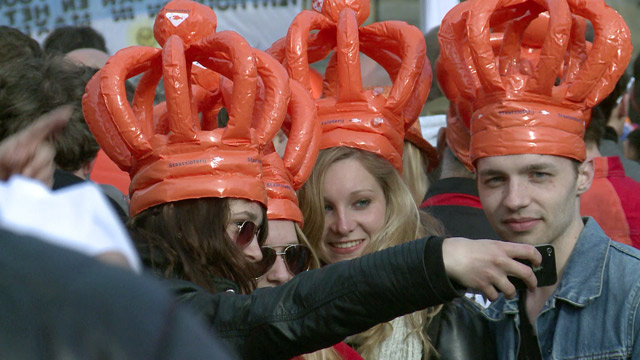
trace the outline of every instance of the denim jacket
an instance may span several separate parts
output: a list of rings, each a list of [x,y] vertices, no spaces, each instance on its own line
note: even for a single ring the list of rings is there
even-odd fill
[[[539,348],[543,359],[640,359],[640,250],[613,241],[606,236],[596,221],[591,218],[583,218],[585,226],[567,263],[562,277],[555,291],[545,303],[536,321]],[[501,297],[482,312],[490,320],[490,328],[496,340],[499,359],[516,359],[520,344],[518,307],[517,298],[511,300]]]

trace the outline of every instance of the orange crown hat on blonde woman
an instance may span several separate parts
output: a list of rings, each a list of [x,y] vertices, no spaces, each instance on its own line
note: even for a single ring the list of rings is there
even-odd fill
[[[590,118],[591,108],[609,94],[624,71],[631,55],[631,45],[629,31],[621,16],[601,0],[565,0],[551,1],[499,0],[489,1],[469,0],[453,8],[443,19],[439,35],[442,63],[455,82],[461,96],[472,103],[474,112],[471,121],[470,159],[472,163],[483,157],[531,153],[561,156],[583,161],[586,156],[583,134]],[[530,57],[523,62],[523,33],[531,21],[544,12],[548,12],[548,25],[544,39],[533,64]],[[501,49],[496,56],[490,41],[493,24],[505,24]],[[585,40],[585,19],[592,23],[595,34],[594,45],[589,48]],[[521,66],[524,62],[532,66]]]
[[[416,120],[428,95],[431,82],[431,69],[427,59],[424,38],[419,29],[399,21],[387,21],[361,26],[369,16],[369,0],[326,0],[313,2],[313,10],[304,10],[293,20],[286,37],[275,42],[267,52],[284,64],[291,78],[300,81],[310,92],[309,64],[323,59],[333,53],[325,73],[322,97],[316,99],[316,106],[322,129],[321,149],[340,146],[354,147],[375,153],[389,161],[398,171],[402,172],[402,151],[405,132]],[[363,89],[360,67],[360,52],[370,57],[386,70],[394,84],[387,97],[377,87],[367,90]]]
[[[88,124],[99,143],[112,160],[132,177],[130,188],[132,216],[150,207],[167,202],[206,197],[227,197],[242,198],[266,204],[266,192],[262,181],[261,151],[280,128],[289,98],[288,88],[271,91],[267,117],[253,117],[259,72],[254,52],[240,35],[229,31],[215,33],[216,17],[210,8],[191,1],[176,0],[168,2],[158,15],[154,27],[154,34],[162,49],[139,46],[126,48],[116,53],[88,84],[83,100],[83,110]],[[191,73],[194,61],[234,82],[226,105],[229,115],[227,126],[218,129],[213,107],[207,96],[212,94],[192,83]],[[286,71],[274,60],[275,67],[263,64],[261,78],[266,90],[286,82]],[[126,101],[124,80],[143,72],[131,105]],[[154,108],[153,101],[156,86],[162,76],[167,102]]]

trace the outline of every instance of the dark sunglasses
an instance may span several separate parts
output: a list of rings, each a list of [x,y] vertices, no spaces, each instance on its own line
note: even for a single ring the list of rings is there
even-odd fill
[[[311,250],[307,246],[300,244],[290,244],[281,253],[269,246],[261,246],[262,256],[262,260],[256,264],[258,277],[266,274],[274,264],[278,256],[282,256],[285,264],[288,270],[293,276],[309,269],[312,258]]]
[[[252,241],[255,236],[259,236],[260,232],[260,228],[252,221],[246,220],[240,224],[236,224],[238,228],[236,237],[235,242],[240,249],[245,249]]]

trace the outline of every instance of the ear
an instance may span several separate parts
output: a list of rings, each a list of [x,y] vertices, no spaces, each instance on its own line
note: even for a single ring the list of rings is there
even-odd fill
[[[577,191],[578,195],[585,193],[590,187],[592,183],[594,175],[594,163],[593,159],[588,159],[581,163],[578,168],[577,185]]]

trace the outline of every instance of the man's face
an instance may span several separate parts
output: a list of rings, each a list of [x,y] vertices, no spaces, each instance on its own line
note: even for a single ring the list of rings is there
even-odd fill
[[[485,212],[492,226],[503,239],[513,242],[531,244],[552,244],[569,236],[578,236],[582,226],[579,210],[578,195],[587,190],[593,174],[591,166],[591,174],[583,171],[583,164],[577,174],[572,161],[567,158],[549,155],[523,154],[519,155],[496,156],[479,159],[477,163],[478,184],[479,196]]]

